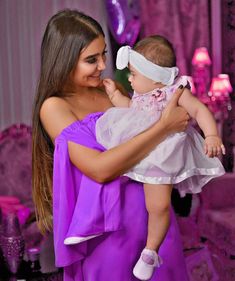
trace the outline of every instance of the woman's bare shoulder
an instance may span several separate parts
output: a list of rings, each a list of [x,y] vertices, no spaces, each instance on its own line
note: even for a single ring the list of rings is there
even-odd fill
[[[61,98],[57,97],[50,97],[43,102],[40,112],[40,119],[42,123],[44,128],[47,132],[51,139],[54,141],[55,138],[60,134],[62,130],[72,123],[77,120],[76,117],[71,110],[71,109],[67,101]]]

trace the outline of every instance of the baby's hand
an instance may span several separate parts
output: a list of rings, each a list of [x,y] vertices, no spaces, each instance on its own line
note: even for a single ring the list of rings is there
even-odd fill
[[[115,83],[112,79],[106,78],[103,80],[103,84],[105,88],[106,92],[110,98],[111,97],[112,97],[117,88],[116,87]]]
[[[222,153],[224,156],[225,152],[225,148],[220,137],[216,135],[212,135],[210,136],[206,136],[205,139],[204,149],[205,153],[208,157],[212,158],[216,156],[218,156]]]

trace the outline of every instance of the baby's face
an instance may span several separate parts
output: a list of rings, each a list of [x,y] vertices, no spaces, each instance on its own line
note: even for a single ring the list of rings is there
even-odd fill
[[[131,86],[135,92],[139,94],[143,94],[149,92],[153,90],[161,85],[161,83],[158,83],[146,77],[136,70],[133,66],[129,65],[130,74],[128,80],[131,84]]]

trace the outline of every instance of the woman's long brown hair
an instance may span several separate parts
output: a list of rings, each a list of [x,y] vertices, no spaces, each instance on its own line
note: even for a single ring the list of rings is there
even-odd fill
[[[48,23],[43,38],[41,49],[41,66],[39,80],[33,110],[32,152],[32,191],[35,208],[37,222],[42,234],[52,230],[52,187],[53,159],[54,145],[42,125],[40,118],[40,110],[43,103],[47,98],[54,96],[65,97],[66,93],[62,90],[68,80],[69,75],[75,67],[81,51],[100,35],[104,36],[101,26],[92,18],[76,10],[63,10],[52,17]]]

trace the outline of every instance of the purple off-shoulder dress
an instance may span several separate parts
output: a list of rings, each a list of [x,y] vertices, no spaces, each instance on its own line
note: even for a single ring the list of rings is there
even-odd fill
[[[97,143],[95,133],[95,123],[102,113],[92,113],[81,121],[76,121],[62,131],[55,142],[53,188],[54,243],[56,260],[56,266],[64,268],[64,281],[138,281],[133,275],[132,270],[139,257],[141,252],[145,245],[147,233],[147,212],[145,208],[143,185],[125,177],[121,177],[107,184],[99,184],[82,174],[70,161],[68,151],[68,140],[87,147],[103,151],[103,147]],[[151,281],[188,281],[178,226],[173,211],[171,211],[171,223],[166,237],[160,248],[159,253],[163,260],[163,265],[155,271]],[[65,245],[64,241],[67,237],[82,236],[90,235],[100,235],[94,238],[75,245]]]

